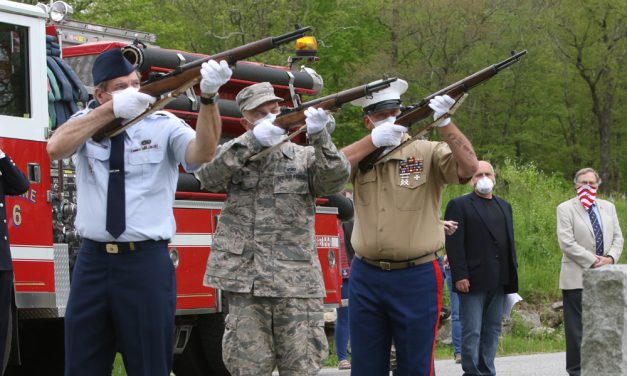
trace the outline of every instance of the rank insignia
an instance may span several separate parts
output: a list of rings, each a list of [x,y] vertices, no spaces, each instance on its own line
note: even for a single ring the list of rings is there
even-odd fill
[[[400,181],[399,185],[409,187],[409,179],[419,180],[423,171],[423,160],[421,159],[417,160],[415,157],[411,157],[405,160],[401,160],[399,163],[399,173]]]

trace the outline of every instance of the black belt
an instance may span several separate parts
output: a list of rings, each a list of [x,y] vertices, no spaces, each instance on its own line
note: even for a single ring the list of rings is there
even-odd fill
[[[139,241],[135,242],[100,242],[85,238],[82,239],[84,245],[88,248],[104,252],[110,254],[118,254],[131,252],[149,248],[153,248],[160,245],[167,247],[169,240],[160,240],[156,241],[152,240]]]
[[[365,258],[355,253],[355,257],[368,264],[382,269],[388,271],[395,270],[399,270],[413,267],[421,265],[430,261],[435,260],[435,254],[430,254],[413,259],[401,261],[381,260],[374,260]]]

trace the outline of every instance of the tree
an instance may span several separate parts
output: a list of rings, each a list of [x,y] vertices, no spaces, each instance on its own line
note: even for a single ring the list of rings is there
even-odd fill
[[[612,148],[617,144],[613,129],[621,124],[615,124],[616,99],[618,90],[625,87],[624,65],[627,57],[627,29],[625,24],[626,6],[624,2],[579,0],[574,7],[571,2],[555,4],[552,14],[556,21],[555,28],[551,32],[558,55],[563,61],[574,69],[587,88],[589,103],[598,134],[600,167],[599,171],[606,191],[612,188],[616,189],[620,187],[613,181],[621,176],[618,166],[611,162]]]

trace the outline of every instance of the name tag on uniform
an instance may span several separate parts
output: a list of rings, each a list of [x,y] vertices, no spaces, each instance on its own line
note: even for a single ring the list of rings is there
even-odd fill
[[[159,145],[155,143],[153,144],[151,140],[149,139],[145,139],[140,142],[140,148],[136,148],[131,150],[131,152],[136,152],[146,150],[154,149],[159,148]]]

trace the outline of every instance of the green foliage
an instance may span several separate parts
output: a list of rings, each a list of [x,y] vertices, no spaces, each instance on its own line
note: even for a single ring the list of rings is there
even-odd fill
[[[556,208],[558,204],[572,197],[574,193],[571,186],[564,183],[563,179],[544,175],[533,165],[517,166],[506,159],[506,163],[497,169],[499,183],[497,193],[506,198],[512,206],[514,216],[516,245],[519,265],[519,281],[521,294],[527,301],[535,301],[547,298],[554,300],[558,298],[558,279],[561,262],[561,252],[558,246],[556,231]]]
[[[497,356],[506,356],[547,352],[560,352],[564,351],[565,345],[565,338],[562,325],[555,332],[536,335],[531,334],[530,329],[524,325],[518,313],[514,310],[512,316],[511,322],[506,325],[511,325],[511,331],[502,334],[499,340],[499,345],[497,351]],[[436,359],[450,359],[453,352],[452,345],[446,345],[438,344],[436,347]]]

